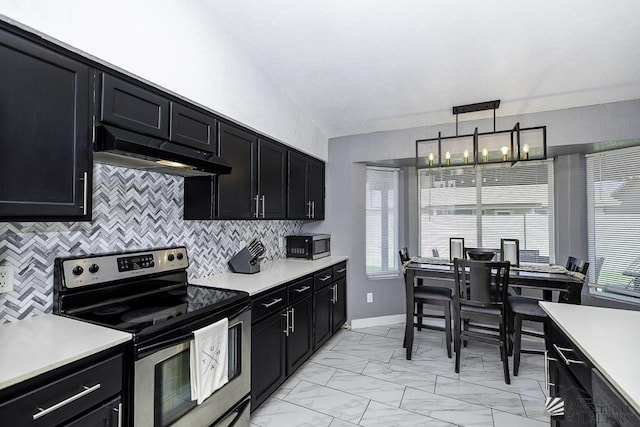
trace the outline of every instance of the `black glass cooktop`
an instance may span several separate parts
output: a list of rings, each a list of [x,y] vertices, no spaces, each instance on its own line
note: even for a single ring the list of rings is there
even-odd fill
[[[192,285],[186,285],[117,300],[113,300],[102,305],[96,305],[85,310],[74,311],[73,317],[93,323],[136,334],[141,333],[150,328],[159,329],[164,325],[169,326],[181,321],[219,311],[231,306],[248,300],[248,294],[244,292]]]

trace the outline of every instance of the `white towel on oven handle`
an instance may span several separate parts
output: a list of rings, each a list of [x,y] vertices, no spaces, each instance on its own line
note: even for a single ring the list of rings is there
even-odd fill
[[[191,364],[190,368],[191,386],[191,396],[192,400],[197,400],[197,404],[201,404],[206,399],[214,392],[228,382],[228,319],[225,318],[217,322],[193,332],[194,338],[191,343]]]

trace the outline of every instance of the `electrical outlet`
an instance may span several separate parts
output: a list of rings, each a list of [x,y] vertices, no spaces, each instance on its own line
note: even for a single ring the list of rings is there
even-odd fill
[[[368,293],[366,294],[367,298],[367,303],[373,303],[373,293]]]
[[[279,235],[278,240],[279,249],[283,249],[284,245],[284,237]]]
[[[0,293],[13,292],[13,266],[0,266]]]

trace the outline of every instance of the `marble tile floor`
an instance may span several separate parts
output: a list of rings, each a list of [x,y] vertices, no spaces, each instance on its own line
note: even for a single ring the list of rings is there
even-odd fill
[[[498,351],[495,347],[473,342],[463,349],[460,374],[454,372],[454,359],[447,359],[443,333],[430,330],[416,331],[412,361],[406,360],[402,343],[404,324],[397,324],[353,330],[341,330],[317,352],[264,403],[251,414],[251,427],[320,426],[340,427],[355,426],[417,426],[538,427],[549,426],[549,419],[544,410],[544,361],[541,355],[522,354],[519,377],[511,377],[511,385],[505,385]],[[509,370],[513,372],[512,357]]]

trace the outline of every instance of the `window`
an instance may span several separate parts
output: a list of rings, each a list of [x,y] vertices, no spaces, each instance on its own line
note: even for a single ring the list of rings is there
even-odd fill
[[[589,260],[589,282],[600,284],[605,291],[630,296],[640,297],[640,146],[594,154],[587,156],[587,181]]]
[[[398,198],[399,174],[398,169],[367,167],[366,172],[366,271],[367,277],[397,275],[399,271],[398,246]]]
[[[430,255],[435,248],[441,257],[449,258],[449,237],[464,237],[466,247],[478,247],[500,249],[500,238],[515,238],[520,240],[520,258],[522,262],[536,262],[547,263],[554,260],[553,247],[553,161],[532,162],[509,165],[432,169],[419,170],[419,190],[420,254]],[[440,184],[447,181],[445,187]]]

